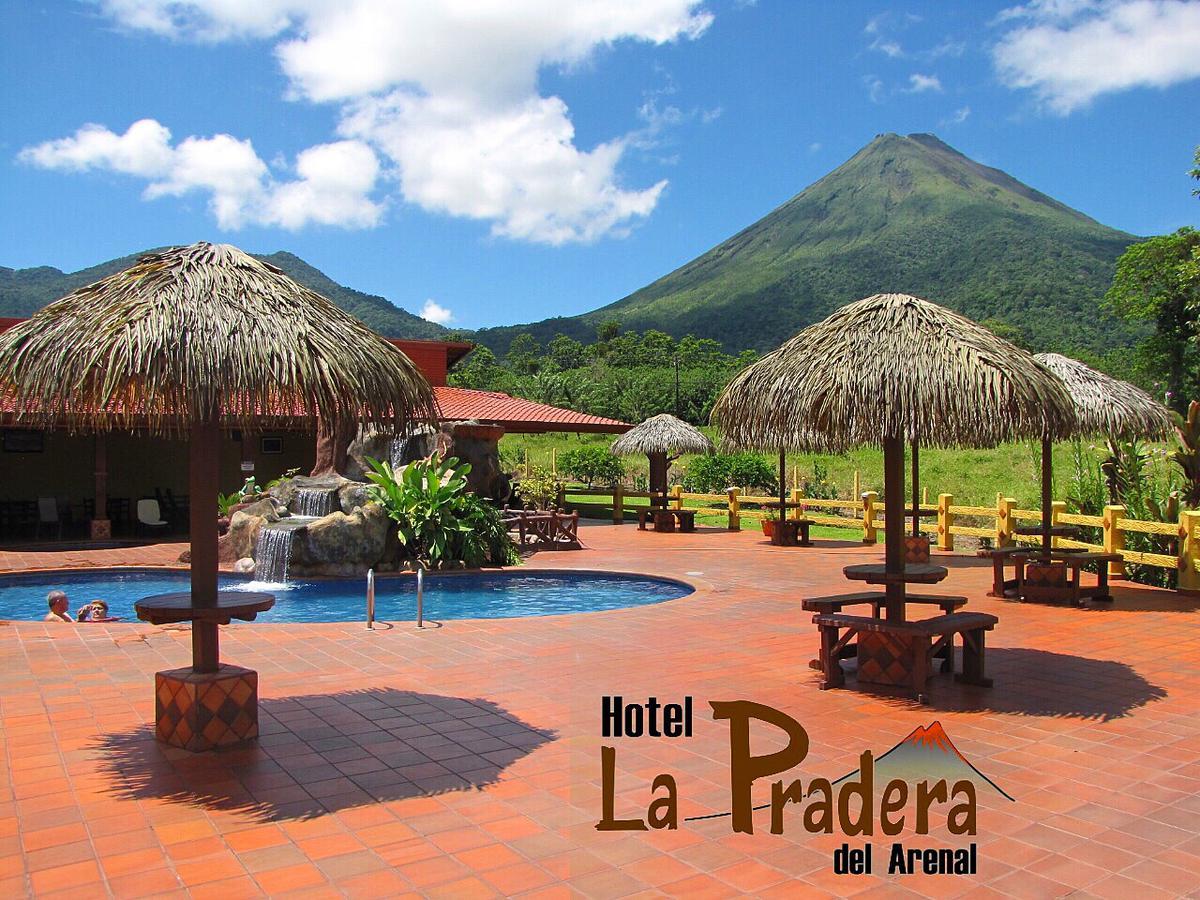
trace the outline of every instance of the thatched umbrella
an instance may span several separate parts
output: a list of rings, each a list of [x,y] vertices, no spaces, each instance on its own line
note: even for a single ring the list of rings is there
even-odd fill
[[[711,417],[733,446],[837,451],[856,445],[883,442],[884,457],[887,602],[889,620],[903,616],[904,592],[903,578],[905,514],[904,441],[930,446],[991,446],[1017,436],[1068,435],[1075,427],[1074,407],[1063,385],[1025,352],[957,313],[914,296],[882,293],[845,306],[825,320],[808,327],[735,377],[718,399]]]
[[[403,353],[322,296],[297,284],[280,270],[231,246],[200,243],[145,255],[135,265],[54,302],[0,336],[0,384],[15,393],[20,420],[75,430],[143,429],[158,435],[190,435],[191,602],[197,608],[217,606],[217,507],[220,427],[259,427],[274,420],[365,421],[401,429],[411,420],[436,418],[432,390],[424,376]],[[215,671],[219,662],[216,624],[197,621],[193,628],[193,668],[199,672]]]
[[[662,496],[661,505],[665,505],[665,497],[667,490],[667,475],[669,462],[682,453],[711,453],[714,448],[712,442],[697,428],[672,415],[664,413],[651,417],[628,431],[611,445],[611,452],[617,455],[630,455],[647,454],[649,461],[649,490],[652,494],[658,491]],[[652,496],[651,506],[656,505]]]
[[[1075,405],[1079,434],[1103,435],[1110,438],[1163,437],[1171,428],[1170,412],[1140,388],[1097,371],[1077,360],[1055,353],[1036,354],[1035,359],[1062,381]],[[1052,452],[1052,442],[1043,436],[1042,445],[1042,550],[1047,555],[1051,552]]]

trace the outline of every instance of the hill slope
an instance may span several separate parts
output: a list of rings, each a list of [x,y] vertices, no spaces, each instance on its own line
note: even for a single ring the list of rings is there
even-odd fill
[[[625,329],[657,328],[677,336],[689,333],[721,340],[728,349],[768,349],[848,302],[883,291],[913,293],[944,304],[977,320],[998,319],[1020,328],[1036,349],[1099,349],[1129,342],[1135,334],[1096,305],[1110,283],[1116,258],[1137,238],[1107,227],[1025,185],[1001,171],[978,164],[929,134],[881,135],[838,168],[754,224],[684,266],[619,301],[584,315],[478,332],[474,337],[502,353],[517,333],[528,332],[543,343],[559,332],[589,341],[599,323],[617,318]]]
[[[444,327],[424,320],[396,306],[382,297],[367,294],[341,285],[293,254],[282,251],[256,257],[274,265],[301,284],[320,293],[385,336],[404,338],[443,339],[448,333]],[[0,266],[0,316],[25,316],[72,291],[130,266],[143,254],[140,253],[108,261],[73,273],[65,273],[52,266],[16,270]]]

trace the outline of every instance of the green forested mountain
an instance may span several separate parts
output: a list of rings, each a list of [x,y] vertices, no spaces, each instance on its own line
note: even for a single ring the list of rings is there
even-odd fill
[[[599,324],[618,319],[622,329],[659,329],[677,337],[686,334],[720,340],[727,350],[768,349],[846,303],[881,291],[920,294],[987,324],[1004,323],[1033,348],[1096,353],[1131,342],[1137,336],[1132,327],[1101,308],[1099,302],[1111,282],[1116,259],[1135,238],[1105,226],[996,170],[976,163],[930,134],[880,135],[841,166],[757,222],[682,267],[617,302],[578,317],[551,319],[525,326],[485,329],[473,336],[502,354],[518,333],[529,333],[544,346],[557,332],[585,341],[592,340]]]
[[[322,294],[378,332],[390,337],[436,339],[444,338],[448,332],[444,327],[424,320],[394,305],[384,298],[363,293],[341,285],[293,254],[283,251],[257,257],[274,265],[303,285]],[[142,253],[112,260],[72,273],[64,273],[52,266],[16,270],[0,266],[0,316],[23,317],[77,288],[105,277],[133,264]]]

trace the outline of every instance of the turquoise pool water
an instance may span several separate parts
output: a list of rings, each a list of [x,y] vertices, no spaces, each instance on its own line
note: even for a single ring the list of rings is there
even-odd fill
[[[693,589],[682,582],[637,575],[510,571],[506,572],[427,575],[425,580],[424,615],[429,620],[519,617],[606,610],[648,605],[688,595]],[[46,593],[55,588],[68,593],[71,612],[95,598],[108,601],[111,615],[134,621],[133,602],[151,594],[188,590],[188,574],[145,570],[106,569],[67,573],[42,573],[0,576],[0,619],[37,620],[47,614]],[[262,591],[276,594],[275,608],[259,616],[258,621],[273,622],[361,621],[365,619],[365,579],[336,579],[266,585],[243,576],[221,575],[220,590]],[[408,621],[416,618],[416,585],[414,576],[395,576],[376,579],[376,618],[382,621]]]

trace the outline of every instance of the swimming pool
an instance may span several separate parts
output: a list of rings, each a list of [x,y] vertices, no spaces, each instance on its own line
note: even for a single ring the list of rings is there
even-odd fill
[[[491,573],[434,574],[425,577],[424,616],[431,620],[536,616],[637,607],[686,596],[694,591],[690,585],[667,579],[628,574],[549,571],[508,571]],[[38,573],[0,576],[0,619],[35,620],[46,616],[46,593],[57,588],[69,594],[71,613],[94,598],[108,601],[111,615],[135,622],[134,601],[152,594],[188,590],[188,573],[140,569],[108,569],[63,573]],[[245,576],[221,575],[220,590],[265,591],[276,595],[276,605],[257,620],[266,622],[320,622],[365,620],[365,579],[336,579],[264,584]],[[416,618],[416,581],[414,575],[376,578],[376,619],[383,621],[408,621]]]

